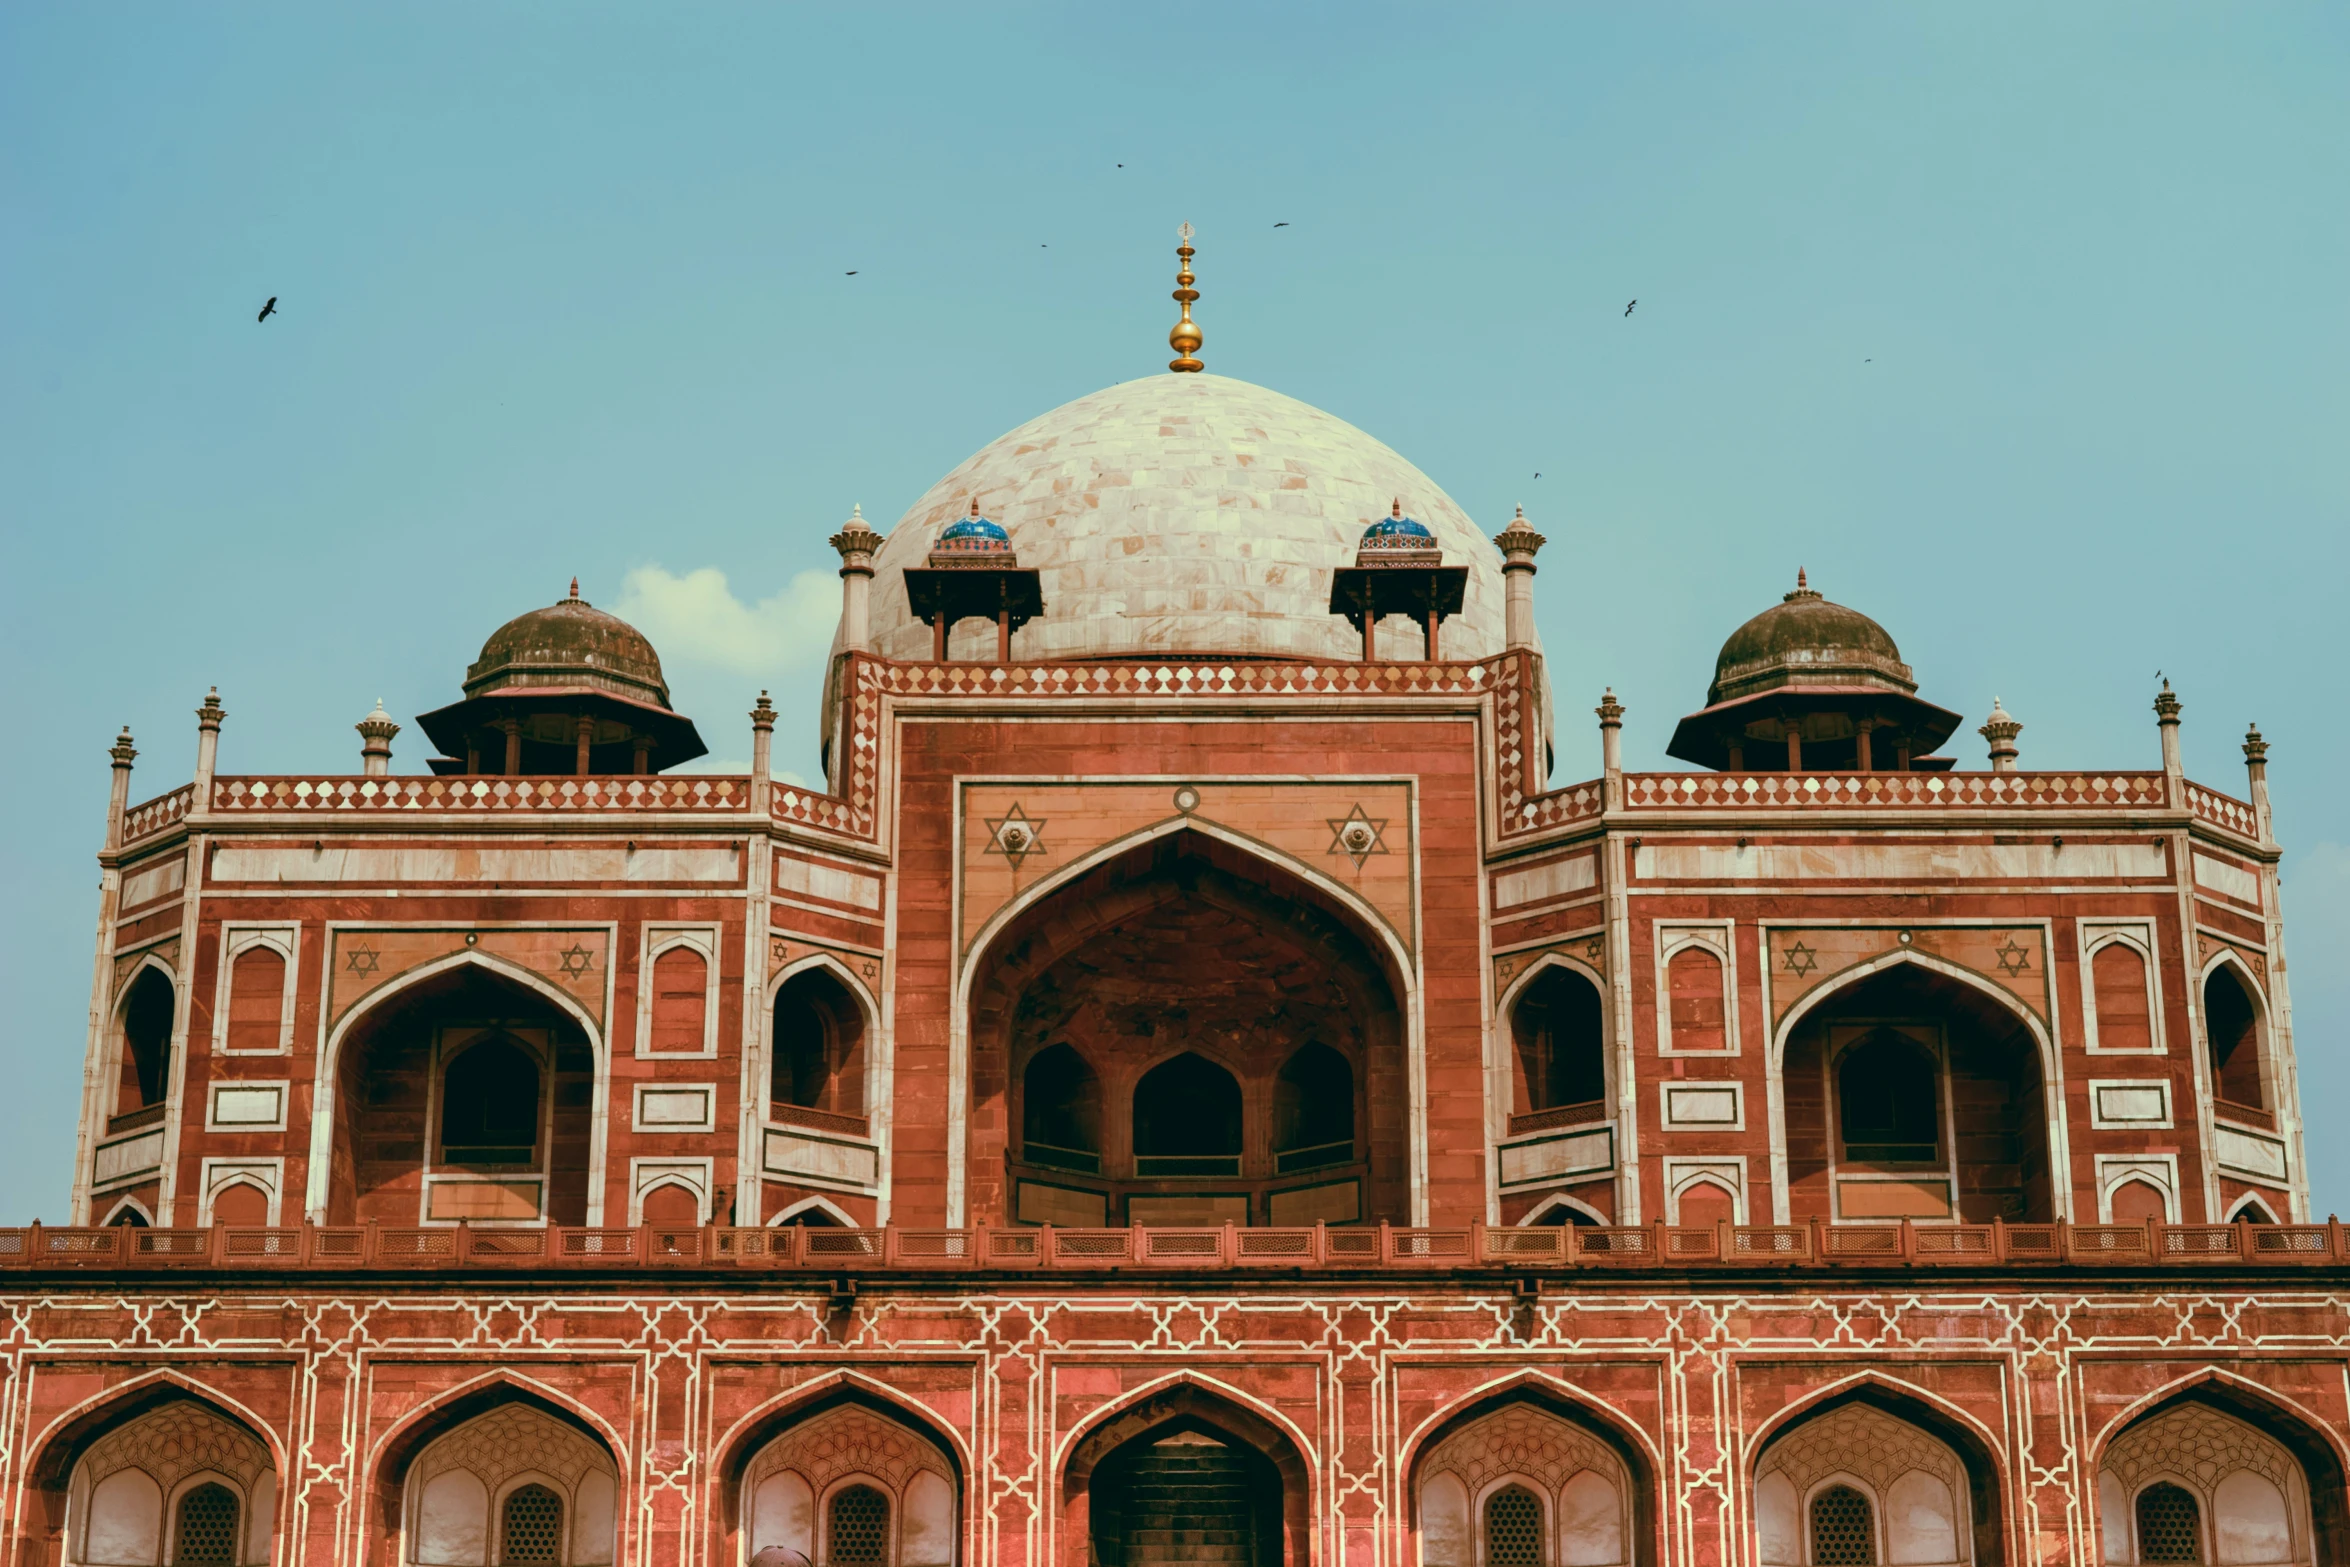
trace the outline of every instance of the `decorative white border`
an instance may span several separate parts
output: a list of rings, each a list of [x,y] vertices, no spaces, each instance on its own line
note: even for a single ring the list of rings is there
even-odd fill
[[[2155,921],[2149,918],[2118,919],[2100,918],[2075,918],[2076,969],[2087,1053],[2111,1055],[2143,1055],[2168,1053]],[[2128,946],[2139,954],[2146,977],[2149,1009],[2150,1043],[2146,1048],[2102,1045],[2097,1021],[2093,962],[2096,952],[2113,943]]]
[[[654,1135],[708,1133],[716,1130],[717,1086],[714,1082],[680,1082],[657,1081],[635,1084],[631,1118],[631,1129],[639,1135]],[[646,1115],[647,1096],[663,1095],[680,1096],[690,1093],[701,1094],[703,1101],[703,1115],[695,1122],[648,1121]]]
[[[206,1132],[231,1134],[283,1132],[287,1129],[290,1082],[286,1079],[239,1079],[214,1080],[208,1086],[205,1128]],[[271,1121],[222,1121],[219,1110],[220,1096],[225,1092],[271,1090],[277,1095],[277,1113]]]
[[[1681,1198],[1688,1189],[1699,1184],[1711,1184],[1727,1188],[1733,1200],[1733,1223],[1744,1224],[1751,1222],[1746,1178],[1747,1160],[1745,1156],[1702,1158],[1665,1158],[1663,1163],[1666,1215],[1668,1224],[1679,1224]]]
[[[1747,1124],[1743,1081],[1730,1079],[1667,1079],[1660,1083],[1660,1124],[1666,1131],[1687,1132],[1746,1132]],[[1676,1096],[1726,1093],[1731,1096],[1733,1114],[1730,1119],[1697,1119],[1675,1114]]]
[[[212,1215],[214,1201],[220,1192],[235,1184],[253,1185],[265,1191],[269,1202],[268,1225],[274,1227],[282,1223],[284,1158],[262,1159],[238,1158],[206,1158],[202,1163],[199,1187],[198,1226],[208,1226],[214,1222]]]
[[[2093,1162],[2099,1223],[2112,1223],[2112,1196],[2117,1188],[2129,1180],[2142,1179],[2156,1186],[2164,1195],[2166,1223],[2181,1223],[2180,1196],[2177,1154],[2155,1155],[2095,1155]]]
[[[2174,1114],[2171,1081],[2167,1078],[2153,1079],[2090,1079],[2087,1084],[2091,1128],[2099,1130],[2174,1130]],[[2105,1089],[2152,1090],[2159,1093],[2162,1109],[2157,1118],[2128,1118],[2110,1117],[2104,1114],[2100,1094]]]
[[[215,1002],[213,1009],[213,1047],[215,1054],[241,1056],[288,1055],[292,1053],[298,983],[301,926],[297,923],[225,921],[220,929]],[[284,978],[277,1043],[266,1049],[232,1049],[229,1043],[230,1013],[233,976],[236,959],[255,946],[276,951],[284,961]]]
[[[1735,1056],[1741,1053],[1735,920],[1698,921],[1675,919],[1651,921],[1657,1051],[1660,1056]],[[1717,957],[1722,975],[1724,1016],[1724,1042],[1721,1048],[1683,1048],[1673,1045],[1669,972],[1672,959],[1682,950],[1692,947],[1702,948]]]
[[[721,986],[719,950],[723,927],[716,923],[681,924],[648,922],[641,929],[633,1055],[639,1059],[714,1059],[717,1054]],[[693,1051],[655,1050],[651,1047],[651,1015],[654,1003],[654,964],[664,952],[683,946],[701,955],[705,968],[704,1036],[701,1048]]]
[[[630,1166],[629,1224],[642,1225],[644,1200],[651,1191],[662,1185],[678,1185],[696,1195],[701,1223],[710,1222],[713,1193],[713,1160],[708,1157],[695,1158],[631,1158]]]

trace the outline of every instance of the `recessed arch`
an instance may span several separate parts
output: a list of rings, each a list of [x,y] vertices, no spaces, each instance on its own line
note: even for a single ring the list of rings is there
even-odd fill
[[[187,1399],[234,1423],[266,1449],[276,1473],[285,1473],[285,1445],[253,1409],[231,1395],[193,1380],[175,1369],[157,1369],[105,1390],[57,1414],[27,1445],[35,1456],[26,1470],[27,1485],[42,1488],[62,1485],[83,1452],[104,1435],[171,1402]]]
[[[1808,1423],[1857,1404],[1912,1427],[1942,1445],[1957,1459],[1965,1480],[1970,1561],[1978,1567],[1993,1567],[2004,1560],[2006,1462],[2004,1445],[1974,1416],[1923,1387],[1873,1371],[1864,1371],[1814,1389],[1773,1414],[1743,1439],[1739,1471],[1751,1502],[1763,1461],[1775,1443]],[[1807,1486],[1803,1498],[1806,1508],[1817,1485]]]
[[[325,1223],[338,1157],[336,1126],[344,1106],[344,1055],[355,1033],[424,987],[471,971],[518,988],[529,999],[552,1009],[579,1033],[590,1060],[592,1103],[605,1104],[610,1092],[610,1058],[604,1031],[582,1004],[542,976],[519,965],[475,948],[465,948],[409,970],[362,996],[328,1030],[315,1081],[310,1147],[327,1152],[310,1160],[304,1196],[305,1214],[312,1223]],[[603,1223],[603,1176],[609,1127],[607,1116],[589,1117],[584,1221],[591,1225]]]
[[[1060,1478],[1060,1561],[1064,1567],[1087,1567],[1093,1560],[1096,1478],[1117,1479],[1119,1467],[1143,1441],[1164,1432],[1177,1439],[1202,1436],[1211,1444],[1234,1448],[1261,1467],[1267,1481],[1257,1497],[1262,1510],[1259,1539],[1277,1531],[1280,1567],[1311,1567],[1313,1557],[1312,1519],[1316,1516],[1318,1459],[1312,1441],[1277,1409],[1221,1381],[1187,1369],[1128,1390],[1073,1425],[1056,1447],[1053,1461]]]
[[[1910,964],[1971,988],[2014,1015],[2029,1031],[2040,1050],[2044,1066],[2052,1059],[2057,1044],[2037,1015],[2012,994],[1971,969],[1905,947],[1844,970],[1798,1000],[1773,1031],[1772,1047],[1775,1065],[1782,1061],[1787,1041],[1798,1023],[1832,997],[1867,979]]]
[[[1598,1430],[1635,1465],[1635,1479],[1655,1477],[1662,1463],[1662,1450],[1650,1435],[1609,1404],[1572,1383],[1544,1371],[1525,1369],[1504,1374],[1468,1391],[1423,1418],[1400,1442],[1397,1452],[1397,1473],[1410,1474],[1424,1448],[1451,1430],[1518,1397],[1547,1405],[1566,1419]]]
[[[1560,1223],[1577,1223],[1575,1218],[1552,1219],[1552,1215],[1577,1215],[1583,1222],[1603,1228],[1612,1225],[1613,1220],[1586,1201],[1564,1193],[1552,1193],[1532,1207],[1517,1222],[1517,1227],[1539,1227]]]
[[[2274,1022],[2265,985],[2235,948],[2223,945],[2200,969],[2196,982],[2196,1001],[2204,1067],[2215,1100],[2270,1114],[2276,1113],[2279,1073],[2273,1052]],[[2244,1011],[2233,1038],[2223,1047],[2220,1030],[2231,1026],[2214,1002],[2214,982],[2225,985]],[[2239,1062],[2235,1054],[2249,1047],[2250,1056]]]
[[[736,1419],[712,1444],[711,1474],[717,1479],[717,1504],[709,1519],[712,1549],[728,1560],[739,1558],[746,1478],[760,1456],[792,1432],[845,1407],[860,1409],[899,1426],[936,1449],[944,1458],[956,1504],[958,1538],[967,1543],[971,1454],[960,1432],[933,1410],[900,1391],[862,1373],[842,1367],[778,1395]],[[856,1478],[851,1472],[827,1480],[827,1493]],[[958,1562],[969,1556],[967,1548],[957,1549]]]
[[[1545,1540],[1557,1544],[1559,1508],[1577,1494],[1571,1478],[1592,1472],[1617,1487],[1611,1532],[1617,1539],[1617,1561],[1649,1567],[1663,1559],[1662,1517],[1657,1488],[1658,1465],[1655,1445],[1616,1410],[1578,1388],[1545,1373],[1524,1370],[1472,1391],[1423,1419],[1400,1445],[1395,1472],[1404,1479],[1409,1528],[1424,1531],[1423,1495],[1432,1473],[1460,1478],[1469,1503],[1467,1523],[1483,1537],[1488,1499],[1514,1484],[1530,1492],[1543,1506]],[[1566,1429],[1565,1436],[1544,1436],[1540,1419],[1528,1424],[1521,1415],[1499,1449],[1487,1452],[1500,1460],[1481,1477],[1462,1471],[1456,1462],[1480,1425],[1514,1409],[1528,1410]],[[1550,1466],[1562,1472],[1545,1476],[1527,1468],[1530,1453],[1578,1439],[1586,1444],[1578,1458],[1572,1446]],[[1612,1476],[1589,1460],[1604,1457],[1619,1472]],[[1483,1558],[1481,1550],[1460,1553],[1464,1562]],[[1559,1552],[1546,1548],[1544,1560],[1559,1560]]]
[[[179,1524],[176,1508],[184,1495],[209,1481],[226,1490],[235,1507],[234,1556],[241,1561],[254,1559],[256,1543],[263,1559],[280,1532],[286,1452],[273,1431],[240,1401],[172,1371],[157,1371],[105,1391],[62,1412],[31,1440],[25,1474],[26,1504],[20,1512],[20,1538],[46,1560],[66,1560],[94,1523],[89,1506],[97,1493],[120,1494],[106,1483],[132,1473],[145,1476],[144,1517],[133,1530],[152,1537],[158,1551],[168,1551]],[[226,1430],[227,1447],[203,1432],[205,1421]],[[139,1429],[153,1421],[167,1428],[160,1436]],[[239,1442],[250,1446],[241,1461],[236,1450]],[[130,1521],[115,1511],[116,1528]]]
[[[2231,1206],[2226,1216],[2226,1221],[2231,1223],[2241,1221],[2257,1224],[2272,1225],[2280,1223],[2267,1200],[2255,1193],[2245,1193]]]
[[[628,1472],[628,1446],[611,1423],[549,1384],[505,1367],[441,1390],[405,1414],[371,1442],[357,1470],[364,1483],[362,1511],[371,1561],[379,1551],[386,1558],[411,1525],[410,1511],[420,1500],[407,1495],[419,1461],[478,1421],[512,1408],[553,1422],[600,1455],[614,1488],[613,1553],[606,1561],[627,1561],[626,1509],[618,1506],[618,1478]],[[494,1541],[500,1522],[498,1507],[520,1484],[528,1484],[536,1466],[525,1463],[492,1482],[480,1480],[484,1527]],[[565,1549],[577,1551],[575,1530],[588,1520],[573,1504],[580,1499],[570,1483],[562,1483]],[[591,1475],[583,1477],[578,1490],[586,1493]],[[437,1485],[439,1478],[428,1474],[427,1483]]]
[[[139,1227],[152,1227],[155,1221],[152,1211],[135,1196],[124,1194],[117,1199],[99,1222],[103,1228],[134,1224]]]
[[[853,1229],[862,1227],[860,1222],[834,1201],[821,1196],[811,1195],[792,1203],[766,1222],[768,1227],[782,1226],[805,1220],[809,1215],[821,1215],[840,1227]]]
[[[2294,1399],[2219,1366],[2205,1366],[2176,1378],[2136,1399],[2092,1433],[2085,1447],[2085,1471],[2098,1483],[2123,1438],[2181,1410],[2198,1405],[2242,1423],[2279,1446],[2298,1465],[2308,1507],[2314,1560],[2327,1563],[2350,1559],[2350,1446],[2330,1423]],[[2191,1492],[2201,1492],[2214,1476],[2207,1472],[2190,1474],[2183,1467],[2177,1476]]]

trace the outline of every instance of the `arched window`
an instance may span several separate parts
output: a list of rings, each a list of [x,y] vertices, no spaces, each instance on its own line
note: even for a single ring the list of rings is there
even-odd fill
[[[2194,1495],[2177,1485],[2164,1482],[2149,1486],[2137,1496],[2135,1510],[2139,1562],[2147,1564],[2204,1563],[2200,1509]]]
[[[176,1013],[175,986],[158,970],[151,967],[142,970],[133,982],[122,1009],[122,1050],[121,1073],[115,1114],[120,1115],[162,1104],[168,1091],[171,1036]]]
[[[515,1564],[555,1567],[563,1561],[563,1503],[554,1491],[537,1484],[526,1484],[509,1493],[500,1509],[500,1549],[498,1560],[503,1567]]]
[[[1938,1073],[1935,1061],[1915,1043],[1885,1029],[1864,1039],[1845,1054],[1837,1069],[1837,1093],[1844,1158],[1867,1164],[1923,1164],[1936,1162],[1939,1149]]]
[[[180,1499],[175,1512],[174,1550],[170,1558],[175,1567],[238,1567],[239,1506],[236,1496],[223,1485],[208,1482],[189,1489]]]
[[[1169,1059],[1145,1074],[1134,1089],[1133,1124],[1138,1177],[1239,1175],[1242,1165],[1242,1092],[1232,1074],[1197,1054],[1187,1052]]]
[[[540,1093],[540,1068],[530,1053],[510,1037],[492,1036],[466,1048],[448,1062],[442,1078],[440,1161],[460,1165],[528,1165],[534,1162],[538,1144]]]
[[[1062,1041],[1040,1051],[1029,1061],[1022,1078],[1022,1149],[1029,1163],[1092,1173],[1100,1170],[1101,1126],[1101,1091],[1098,1077],[1079,1051]]]
[[[1598,989],[1581,974],[1555,965],[1536,976],[1513,1009],[1513,1113],[1524,1114],[1602,1101],[1606,1094],[1602,1003]]]
[[[2219,1100],[2257,1110],[2267,1109],[2261,1068],[2257,1006],[2233,966],[2224,963],[2209,974],[2204,987],[2204,1014],[2214,1086]]]
[[[1829,1485],[1814,1496],[1810,1509],[1811,1561],[1814,1567],[1875,1567],[1878,1562],[1874,1511],[1866,1495],[1847,1485]]]
[[[825,1560],[829,1567],[882,1567],[889,1561],[889,1502],[879,1491],[860,1483],[842,1488],[832,1496],[827,1511]]]
[[[813,969],[792,976],[777,992],[773,1017],[771,1096],[776,1105],[807,1108],[848,1115],[864,1115],[863,1013],[845,987],[830,973]]]
[[[1350,1162],[1354,1156],[1355,1095],[1353,1070],[1345,1056],[1320,1042],[1309,1042],[1296,1051],[1282,1067],[1274,1087],[1274,1143],[1277,1171],[1283,1174]]]
[[[1483,1510],[1484,1567],[1547,1567],[1541,1502],[1532,1492],[1513,1483],[1489,1495]]]

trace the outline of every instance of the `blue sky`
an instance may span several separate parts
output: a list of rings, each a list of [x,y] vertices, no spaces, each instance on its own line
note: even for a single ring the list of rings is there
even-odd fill
[[[778,765],[814,774],[813,682],[838,598],[826,537],[856,502],[881,527],[991,437],[1064,400],[1164,365],[1175,223],[1197,224],[1207,364],[1337,412],[1410,456],[1491,530],[1520,502],[1549,539],[1537,591],[1563,717],[1560,780],[1597,771],[1586,701],[1610,683],[1628,704],[1627,757],[1652,767],[1726,634],[1810,567],[1815,585],[1886,623],[1933,700],[1979,719],[1997,694],[2022,722],[2026,767],[2155,766],[2154,672],[2180,689],[2190,774],[2240,794],[2246,721],[2272,740],[2293,991],[2319,1212],[2350,1198],[2350,1150],[2322,1133],[2349,1109],[2350,735],[2340,716],[2350,419],[2350,11],[2328,6],[850,7],[60,7],[0,8],[0,616],[18,761],[0,773],[0,1039],[13,1079],[0,1119],[0,1221],[62,1214],[83,1045],[108,742],[128,722],[140,740],[139,799],[187,778],[204,687],[224,693],[224,771],[355,770],[355,723],[379,695],[399,720],[449,700],[484,635],[567,585],[641,620],[720,762],[749,754],[744,709],[765,685],[783,710]]]

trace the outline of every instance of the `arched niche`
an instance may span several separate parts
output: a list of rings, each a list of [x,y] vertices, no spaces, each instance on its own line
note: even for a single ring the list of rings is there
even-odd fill
[[[598,1081],[595,1044],[576,1016],[522,980],[484,962],[459,962],[391,992],[342,1026],[333,1049],[330,1152],[323,1195],[326,1223],[588,1223]],[[503,1086],[490,1124],[475,1077]]]
[[[603,1437],[561,1407],[514,1389],[493,1386],[436,1412],[417,1427],[404,1431],[382,1463],[384,1527],[397,1533],[401,1567],[483,1567],[522,1560],[551,1563],[553,1567],[608,1567],[618,1560],[619,1469]]]
[[[270,1448],[249,1426],[215,1405],[160,1387],[135,1400],[126,1413],[79,1449],[67,1478],[63,1561],[74,1567],[160,1567],[167,1562],[192,1567],[260,1567],[270,1561],[278,1511],[278,1478]]]
[[[855,1117],[869,1116],[867,1082],[870,1066],[870,1029],[867,1009],[859,994],[826,963],[810,963],[788,974],[776,987],[771,1006],[770,1101],[779,1114],[791,1107]]]
[[[1480,1404],[1452,1420],[1420,1447],[1413,1465],[1413,1521],[1422,1567],[1479,1567],[1498,1562],[1522,1562],[1527,1567],[1630,1567],[1655,1561],[1654,1505],[1643,1479],[1647,1471],[1621,1442],[1566,1405],[1523,1391]]]
[[[1812,998],[1785,1031],[1780,1066],[1790,1216],[1846,1222],[2051,1221],[2061,1214],[2064,1181],[2041,1042],[2023,1012],[1988,989],[1921,961],[1894,961]],[[1933,1086],[1931,1117],[1920,1115],[1920,1081]]]
[[[169,1092],[171,1075],[171,1046],[177,1014],[177,986],[160,964],[150,962],[140,966],[122,993],[115,1009],[113,1030],[117,1067],[109,1117],[118,1120],[164,1105]]]
[[[2256,1120],[2274,1111],[2264,1000],[2253,978],[2230,956],[2214,962],[2204,975],[2201,1000],[2207,1058],[2215,1097],[2221,1102],[2221,1113],[2250,1110]]]
[[[728,1489],[738,1559],[749,1561],[772,1546],[831,1567],[953,1567],[962,1559],[960,1472],[950,1451],[917,1424],[886,1403],[849,1392],[793,1414],[739,1446],[745,1454]]]
[[[1605,1005],[1601,987],[1581,968],[1553,961],[1538,968],[1516,992],[1508,1006],[1510,1091],[1508,1104],[1513,1130],[1531,1129],[1539,1123],[1525,1118],[1552,1116],[1578,1108],[1591,1110],[1591,1120],[1604,1119],[1608,1087]]]
[[[1811,1567],[1817,1563],[1854,1561],[1864,1540],[1868,1561],[1895,1567],[1992,1567],[2001,1562],[1999,1480],[1995,1461],[1976,1434],[1928,1403],[1867,1385],[1809,1406],[1770,1431],[1751,1472],[1755,1560],[1762,1567]]]
[[[2150,1405],[2109,1434],[2096,1455],[2097,1525],[2104,1561],[2111,1567],[2137,1567],[2176,1558],[2166,1550],[2191,1537],[2203,1562],[2235,1567],[2303,1567],[2341,1560],[2350,1538],[2343,1465],[2336,1447],[2301,1417],[2235,1380],[2213,1377]]]
[[[1061,883],[1018,912],[987,943],[972,967],[966,1172],[970,1222],[1139,1223],[1316,1223],[1408,1216],[1411,1133],[1407,1120],[1404,992],[1384,938],[1306,877],[1207,833],[1184,830],[1135,844]],[[1136,1143],[1143,1075],[1187,1055],[1229,1076],[1240,1091],[1239,1147],[1212,1173],[1170,1174]],[[1027,1155],[1029,1068],[1042,1057],[1064,1060],[1063,1047],[1093,1074],[1100,1104],[1098,1145],[1072,1161],[1061,1143]],[[1345,1160],[1329,1161],[1330,1142],[1283,1146],[1281,1073],[1311,1044],[1339,1058],[1351,1099]]]
[[[1094,1417],[1071,1446],[1062,1473],[1061,1567],[1146,1567],[1134,1535],[1148,1529],[1206,1530],[1245,1537],[1248,1559],[1262,1567],[1310,1567],[1312,1488],[1309,1464],[1288,1431],[1266,1414],[1212,1388],[1187,1380],[1158,1387]]]

